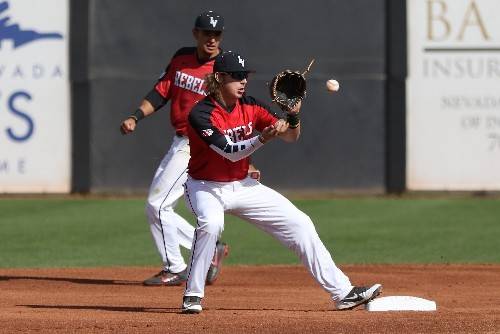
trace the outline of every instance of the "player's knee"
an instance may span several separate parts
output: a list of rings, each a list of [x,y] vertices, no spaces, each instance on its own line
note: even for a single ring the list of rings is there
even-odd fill
[[[156,213],[157,216],[159,209],[152,203],[148,200],[146,203],[145,208],[145,213],[150,217]]]
[[[224,223],[223,219],[198,219],[197,224],[197,229],[198,229],[210,234],[219,236],[222,234],[224,227]]]
[[[294,238],[298,243],[302,240],[307,239],[313,237],[317,234],[315,227],[312,221],[308,215],[302,212],[298,212],[300,213],[295,214],[291,220],[292,229],[295,233],[294,234]]]
[[[156,195],[155,195],[153,191],[150,191],[147,197],[146,204],[146,208],[159,208],[161,204],[161,201],[159,201],[159,197]]]
[[[308,215],[301,211],[297,210],[293,215],[291,215],[289,219],[291,224],[297,229],[307,229],[314,228],[313,222],[312,221]]]
[[[149,196],[148,198],[145,206],[145,211],[148,216],[158,216],[160,208],[160,205],[158,204],[154,201],[150,200]]]
[[[172,206],[175,201],[175,195],[167,195],[158,188],[153,188],[152,190],[151,188],[146,201],[146,210],[154,212],[158,212],[160,209],[165,210]]]
[[[157,203],[159,202],[152,200],[148,199],[145,206],[145,211],[148,217],[153,218],[157,218],[152,220],[160,219],[160,215],[162,217],[168,216],[169,212],[173,212],[173,208],[170,206],[161,206],[161,203]]]

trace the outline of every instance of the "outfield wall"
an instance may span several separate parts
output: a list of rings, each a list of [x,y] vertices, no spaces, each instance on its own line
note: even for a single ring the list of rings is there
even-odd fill
[[[355,190],[383,192],[385,188],[385,7],[385,1],[354,0],[350,1],[316,1],[314,6],[303,1],[263,1],[241,2],[213,1],[208,8],[205,2],[187,1],[182,3],[153,0],[144,1],[98,0],[89,2],[88,47],[84,69],[74,87],[73,99],[88,99],[88,105],[76,106],[78,118],[88,117],[88,133],[81,133],[73,148],[82,155],[74,155],[76,167],[82,171],[74,175],[75,190],[108,191],[121,191],[146,189],[158,164],[169,146],[173,133],[168,120],[168,106],[140,124],[133,136],[122,137],[117,130],[121,120],[135,109],[176,50],[182,46],[193,45],[191,31],[195,17],[200,11],[213,9],[223,14],[226,20],[223,48],[238,50],[254,63],[258,71],[253,77],[249,89],[250,93],[269,102],[266,84],[275,73],[285,68],[303,69],[311,58],[317,59],[308,81],[308,97],[303,109],[303,134],[300,142],[294,145],[276,142],[255,154],[254,161],[262,171],[265,183],[284,189],[320,189],[332,191]],[[324,88],[325,80],[333,77],[341,82],[340,94],[328,94]],[[73,29],[76,34],[86,22]]]

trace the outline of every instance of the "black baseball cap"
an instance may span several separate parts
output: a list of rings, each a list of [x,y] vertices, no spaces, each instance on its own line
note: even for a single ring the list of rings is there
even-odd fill
[[[231,51],[225,51],[217,56],[214,63],[214,67],[213,72],[256,72],[249,67],[247,60],[238,53]]]
[[[224,18],[219,14],[213,11],[209,11],[200,14],[196,19],[194,27],[201,30],[212,31],[224,31]]]

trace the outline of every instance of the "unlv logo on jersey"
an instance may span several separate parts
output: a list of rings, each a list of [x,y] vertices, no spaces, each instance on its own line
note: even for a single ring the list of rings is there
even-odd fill
[[[209,137],[213,134],[213,130],[211,129],[205,129],[201,131],[202,136],[205,137]]]

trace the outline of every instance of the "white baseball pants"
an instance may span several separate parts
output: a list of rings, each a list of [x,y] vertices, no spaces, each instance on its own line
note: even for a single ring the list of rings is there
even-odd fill
[[[306,267],[319,284],[330,294],[334,301],[343,299],[353,287],[348,278],[335,264],[330,254],[321,241],[310,218],[296,207],[286,198],[277,192],[248,177],[244,180],[231,182],[217,182],[198,180],[188,177],[185,186],[186,190],[185,201],[196,217],[197,221],[190,262],[188,270],[189,274],[186,288],[185,296],[193,296],[204,297],[205,278],[215,251],[216,243],[224,228],[224,213],[229,213],[241,218],[270,234],[284,245],[295,252]]]
[[[175,273],[183,271],[187,266],[182,256],[180,249],[180,245],[189,249],[191,248],[195,228],[173,210],[178,200],[184,193],[183,185],[187,178],[187,168],[190,156],[189,142],[187,137],[183,137],[175,136],[172,144],[169,150],[161,162],[156,172],[152,182],[147,200],[146,211],[152,236],[162,260],[165,270]]]

